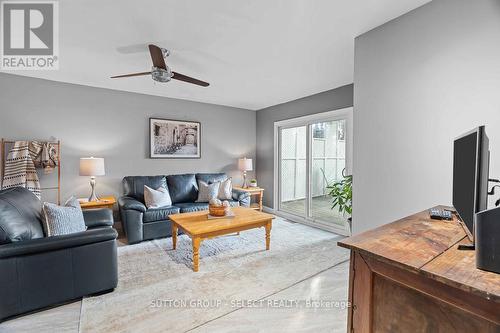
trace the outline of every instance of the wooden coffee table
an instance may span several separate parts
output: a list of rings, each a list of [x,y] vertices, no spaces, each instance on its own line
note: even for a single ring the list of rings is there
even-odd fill
[[[236,207],[232,209],[236,217],[232,218],[224,218],[207,220],[208,211],[202,211],[198,212],[174,214],[169,216],[172,227],[172,235],[173,249],[176,249],[177,237],[177,233],[179,228],[183,230],[192,239],[193,253],[193,270],[197,273],[199,266],[199,248],[202,240],[219,236],[256,228],[265,227],[266,233],[266,250],[270,250],[270,231],[271,231],[273,215],[257,211],[250,208],[240,207]]]

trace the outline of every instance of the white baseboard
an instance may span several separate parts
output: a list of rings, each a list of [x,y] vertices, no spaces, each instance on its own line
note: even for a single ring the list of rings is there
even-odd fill
[[[265,206],[263,206],[263,212],[265,212],[271,214],[275,214],[275,210],[272,208]]]
[[[275,215],[283,218],[295,223],[299,223],[330,232],[340,235],[345,236],[350,236],[349,231],[344,229],[333,227],[329,225],[322,223],[313,222],[301,217],[286,213],[285,212],[277,211],[272,208],[263,205],[263,211],[267,213]]]

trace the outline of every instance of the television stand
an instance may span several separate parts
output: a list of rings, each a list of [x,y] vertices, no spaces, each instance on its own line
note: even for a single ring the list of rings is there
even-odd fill
[[[351,250],[349,293],[348,325],[347,332],[367,333],[376,332],[475,332],[496,333],[500,332],[500,274],[476,269],[475,251],[457,251],[457,245],[470,244],[468,237],[456,218],[452,221],[431,220],[427,210],[340,241],[339,245]],[[448,209],[440,205],[437,209]]]

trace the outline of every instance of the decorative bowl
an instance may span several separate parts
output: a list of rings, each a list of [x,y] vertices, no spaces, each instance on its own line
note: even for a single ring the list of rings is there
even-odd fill
[[[215,216],[219,216],[219,217],[227,215],[226,214],[226,207],[222,206],[209,205],[209,211],[210,215]]]

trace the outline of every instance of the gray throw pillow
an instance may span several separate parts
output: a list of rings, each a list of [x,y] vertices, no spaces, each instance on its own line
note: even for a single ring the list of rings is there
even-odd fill
[[[144,196],[145,204],[148,209],[152,208],[152,209],[161,207],[170,206],[172,205],[172,201],[168,190],[164,187],[160,187],[156,190],[151,188],[144,184]]]
[[[207,183],[203,181],[199,181],[198,184],[199,193],[198,194],[198,198],[195,202],[204,202],[202,203],[208,202],[212,199],[217,198],[219,192],[220,182],[215,182],[211,184],[207,184]]]
[[[227,178],[227,179],[220,182],[219,192],[218,195],[218,199],[223,200],[231,200],[232,198],[232,178]]]
[[[80,232],[87,230],[80,205],[77,199],[72,196],[65,204],[65,206],[60,206],[47,202],[43,204],[44,220],[44,226],[47,237],[61,235],[65,235]]]

